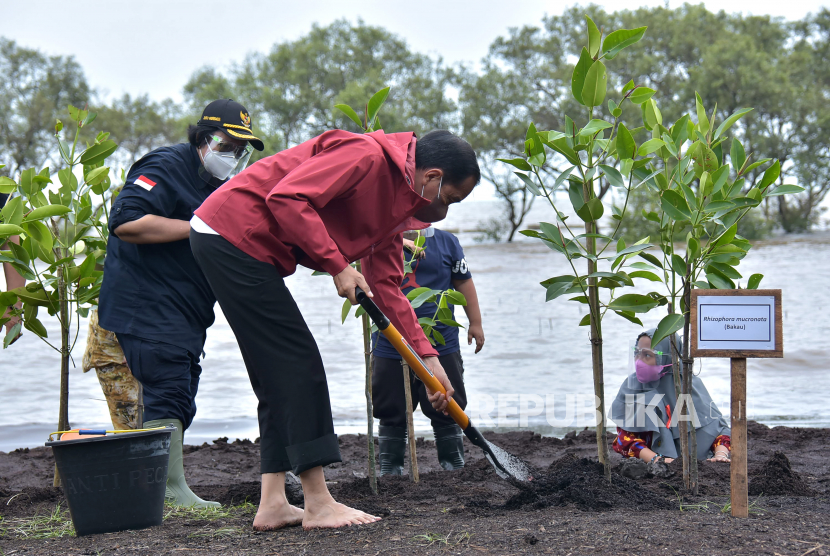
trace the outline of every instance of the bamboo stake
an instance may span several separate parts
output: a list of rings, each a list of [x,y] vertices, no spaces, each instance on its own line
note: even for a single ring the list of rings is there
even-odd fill
[[[412,398],[410,376],[410,368],[406,362],[402,361],[404,384],[406,407],[406,415],[409,444],[410,466],[410,480],[415,483],[419,482],[419,473],[417,460],[416,445],[412,404]]]
[[[376,464],[374,442],[374,431],[373,426],[374,422],[372,396],[372,365],[371,342],[371,323],[367,314],[364,313],[361,318],[363,333],[363,338],[365,365],[365,389],[367,420],[367,431],[368,473],[371,491],[376,495],[378,492],[377,487]],[[356,268],[358,272],[361,272],[361,266],[359,261]]]

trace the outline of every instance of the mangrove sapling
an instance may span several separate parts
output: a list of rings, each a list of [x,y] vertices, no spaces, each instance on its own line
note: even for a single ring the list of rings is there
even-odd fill
[[[660,226],[658,246],[660,257],[649,254],[641,254],[650,263],[635,263],[644,275],[666,287],[668,315],[661,320],[652,339],[652,345],[671,335],[672,356],[676,393],[686,399],[677,416],[680,433],[684,486],[696,494],[698,487],[695,428],[689,424],[695,414],[691,397],[693,360],[690,356],[690,297],[692,288],[717,289],[734,289],[742,276],[736,268],[751,248],[750,242],[737,234],[738,222],[766,198],[803,191],[802,187],[785,184],[772,188],[780,176],[780,162],[766,159],[751,163],[740,141],[733,137],[730,144],[729,157],[730,163],[726,163],[726,132],[752,109],[743,107],[728,117],[715,129],[717,107],[708,117],[701,98],[696,95],[697,124],[686,114],[669,127],[663,127],[662,118],[655,105],[643,110],[644,126],[653,136],[645,145],[652,144],[654,157],[634,172],[643,176],[649,190],[660,199],[659,212],[643,212],[644,217]],[[757,183],[746,185],[746,174],[766,163],[770,163]],[[674,238],[687,229],[684,254],[677,253]],[[747,288],[756,289],[763,276],[755,273],[747,281]],[[678,353],[674,334],[683,329],[682,353]],[[681,362],[684,373],[680,377]]]
[[[629,82],[622,91],[620,102],[608,99],[607,108],[614,122],[597,117],[596,110],[603,106],[607,90],[605,60],[612,60],[625,48],[639,41],[647,28],[616,30],[602,40],[602,33],[587,15],[588,46],[584,48],[572,74],[572,96],[585,110],[586,125],[579,128],[569,116],[564,116],[565,130],[539,131],[532,123],[528,128],[525,144],[525,157],[501,160],[517,169],[516,174],[535,195],[545,197],[553,210],[557,224],[541,222],[540,231],[524,230],[522,234],[542,240],[547,246],[567,259],[572,274],[553,277],[540,283],[547,289],[546,300],[551,301],[564,295],[576,295],[571,300],[587,305],[589,312],[578,325],[590,327],[593,380],[599,415],[596,433],[598,457],[604,468],[606,477],[610,480],[610,466],[605,424],[605,413],[602,321],[608,310],[634,323],[643,325],[636,315],[668,302],[658,293],[618,295],[618,290],[634,285],[633,278],[650,278],[638,272],[627,273],[624,269],[630,259],[651,247],[648,236],[629,246],[615,238],[620,225],[627,215],[629,195],[646,180],[631,171],[643,165],[634,146],[633,136],[639,129],[629,130],[620,120],[623,102],[627,101],[640,105],[650,100],[655,91]],[[605,212],[601,191],[610,185],[624,194],[623,207],[611,206],[613,230],[608,235],[599,233],[598,222]],[[568,217],[557,207],[556,192],[567,182],[570,205],[582,222],[583,230],[569,224]],[[565,160],[569,165],[551,184],[544,179],[545,165],[549,161],[546,148],[552,151],[551,158],[557,161]],[[579,273],[576,263],[581,257],[586,260],[587,273]],[[602,247],[598,245],[597,239],[606,242]],[[601,296],[600,289],[608,293]]]
[[[372,492],[377,494],[377,484],[375,464],[372,395],[372,373],[371,336],[372,326],[367,315],[362,314],[362,324],[365,366],[365,393],[367,410],[368,475]],[[339,104],[334,106],[345,114],[361,128],[366,133],[382,129],[379,121],[378,114],[390,91],[390,87],[386,87],[373,95],[366,105],[363,121],[349,105]],[[342,320],[344,323],[352,304],[346,298],[343,308]],[[360,262],[356,263],[356,269],[360,272]]]
[[[64,168],[56,172],[61,186],[55,190],[46,188],[52,181],[49,167],[36,174],[34,168],[21,171],[18,181],[0,176],[0,193],[17,193],[0,212],[0,245],[10,236],[18,235],[21,243],[8,242],[8,251],[0,251],[0,261],[9,263],[30,283],[24,287],[0,293],[0,306],[12,306],[20,300],[23,308],[10,310],[9,315],[23,319],[11,329],[4,339],[4,349],[17,335],[22,327],[38,336],[61,356],[61,373],[58,430],[69,430],[68,403],[70,357],[79,335],[80,317],[86,317],[90,309],[97,305],[103,274],[97,267],[104,260],[108,235],[108,204],[112,199],[105,194],[111,186],[110,169],[102,164],[118,147],[105,132],[98,133],[93,143],[83,148],[79,145],[80,130],[95,121],[96,113],[69,106],[70,118],[75,127],[74,139],[70,144],[59,137],[64,125],[59,119],[54,130]],[[57,345],[48,339],[46,329],[38,317],[41,307],[58,320],[61,338]],[[82,248],[86,256],[80,264],[76,264],[76,256]],[[92,196],[100,197],[103,201],[96,207]],[[0,318],[0,327],[8,321],[9,316]],[[82,171],[79,178],[74,172],[79,166]],[[56,471],[55,486],[60,483]]]

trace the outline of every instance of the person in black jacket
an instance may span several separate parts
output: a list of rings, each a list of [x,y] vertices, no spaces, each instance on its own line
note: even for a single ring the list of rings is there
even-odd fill
[[[113,203],[109,223],[110,235],[99,304],[100,327],[115,333],[132,373],[143,386],[144,427],[174,424],[177,431],[172,440],[167,486],[167,500],[178,505],[193,506],[219,506],[217,502],[206,502],[195,495],[186,484],[182,462],[183,433],[190,425],[196,412],[195,400],[201,371],[200,362],[207,330],[213,323],[215,298],[191,251],[189,239],[191,218],[195,209],[219,186],[246,166],[253,149],[263,150],[263,142],[252,134],[250,115],[242,105],[230,99],[213,101],[206,107],[198,124],[188,128],[189,143],[157,148],[132,165],[123,189]]]

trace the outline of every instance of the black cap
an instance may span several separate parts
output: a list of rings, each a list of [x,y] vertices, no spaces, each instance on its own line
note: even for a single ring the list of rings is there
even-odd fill
[[[252,134],[251,125],[251,118],[247,110],[239,103],[231,99],[220,99],[212,102],[206,106],[200,119],[199,125],[213,126],[234,138],[248,141],[256,150],[262,151],[264,147],[263,142]]]

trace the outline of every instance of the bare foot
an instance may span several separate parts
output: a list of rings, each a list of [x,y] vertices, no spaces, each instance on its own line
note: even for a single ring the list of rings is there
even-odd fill
[[[306,530],[317,528],[336,528],[346,526],[366,524],[375,522],[380,520],[380,518],[349,507],[331,500],[331,501],[317,507],[313,510],[307,509],[302,521],[303,527]]]
[[[304,510],[287,503],[278,506],[268,507],[260,505],[254,520],[253,529],[257,531],[271,531],[291,526],[296,526],[302,524],[304,519]]]

